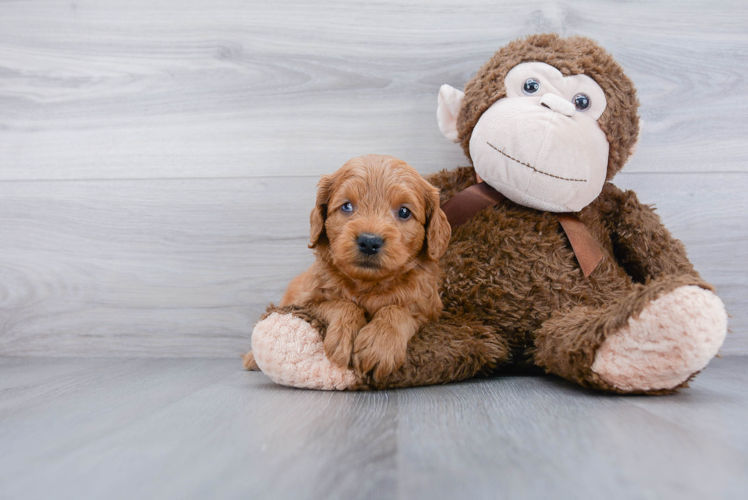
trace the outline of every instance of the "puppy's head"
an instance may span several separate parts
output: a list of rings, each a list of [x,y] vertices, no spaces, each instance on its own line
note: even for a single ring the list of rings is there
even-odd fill
[[[311,247],[326,246],[333,264],[344,274],[355,279],[376,280],[397,274],[414,266],[419,259],[436,261],[445,253],[452,230],[440,206],[438,190],[419,175],[416,170],[403,161],[390,156],[368,155],[350,160],[337,171],[329,176],[323,176],[319,184],[316,205],[311,214]]]

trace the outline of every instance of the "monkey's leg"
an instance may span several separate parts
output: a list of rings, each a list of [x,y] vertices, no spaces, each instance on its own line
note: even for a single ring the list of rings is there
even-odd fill
[[[323,390],[335,390],[378,389],[436,384],[466,379],[482,373],[488,373],[507,360],[509,353],[508,344],[489,328],[476,321],[465,318],[449,318],[426,325],[408,341],[407,357],[403,366],[377,383],[370,380],[361,380],[350,370],[343,369],[331,363],[324,354],[323,341],[326,326],[309,309],[297,307],[274,308],[254,327],[252,343],[254,357],[261,370],[274,381],[282,385]]]
[[[367,388],[380,389],[440,384],[467,379],[480,374],[488,374],[495,370],[498,366],[507,362],[510,352],[507,342],[492,329],[473,319],[462,317],[450,317],[445,315],[437,321],[426,324],[413,336],[408,344],[406,360],[402,367],[391,374],[376,382],[370,379],[363,381],[359,388]]]
[[[603,308],[580,306],[565,312],[556,313],[541,326],[536,338],[534,356],[536,363],[547,371],[587,387],[622,393],[646,393],[659,394],[671,392],[681,388],[715,356],[725,337],[727,326],[727,317],[723,304],[706,283],[694,276],[673,276],[661,278],[646,285],[636,284],[627,295]]]

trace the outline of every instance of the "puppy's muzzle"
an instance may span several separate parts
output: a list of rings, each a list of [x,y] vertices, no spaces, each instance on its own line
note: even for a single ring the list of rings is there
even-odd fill
[[[357,241],[359,252],[368,256],[376,255],[380,250],[384,242],[383,238],[380,236],[368,233],[364,233],[358,236]]]

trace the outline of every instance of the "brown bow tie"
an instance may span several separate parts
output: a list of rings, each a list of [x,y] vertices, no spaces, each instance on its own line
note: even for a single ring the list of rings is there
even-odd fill
[[[446,201],[441,207],[445,213],[452,228],[462,225],[483,209],[497,205],[507,198],[484,182],[480,182],[465,189]],[[584,224],[572,213],[554,213],[565,232],[585,277],[589,276],[599,264],[603,257],[603,253],[598,243]]]

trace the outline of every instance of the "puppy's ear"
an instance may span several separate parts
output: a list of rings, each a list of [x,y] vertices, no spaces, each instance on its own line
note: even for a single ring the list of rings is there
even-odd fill
[[[440,203],[439,190],[430,184],[424,181],[427,185],[426,193],[427,209],[426,236],[426,246],[428,258],[432,260],[438,260],[446,252],[451,236],[451,227],[445,214],[440,207]]]
[[[318,186],[315,208],[312,209],[310,216],[310,241],[309,248],[315,248],[323,237],[326,237],[325,232],[325,223],[327,215],[327,208],[332,190],[333,182],[332,176],[322,176]]]

